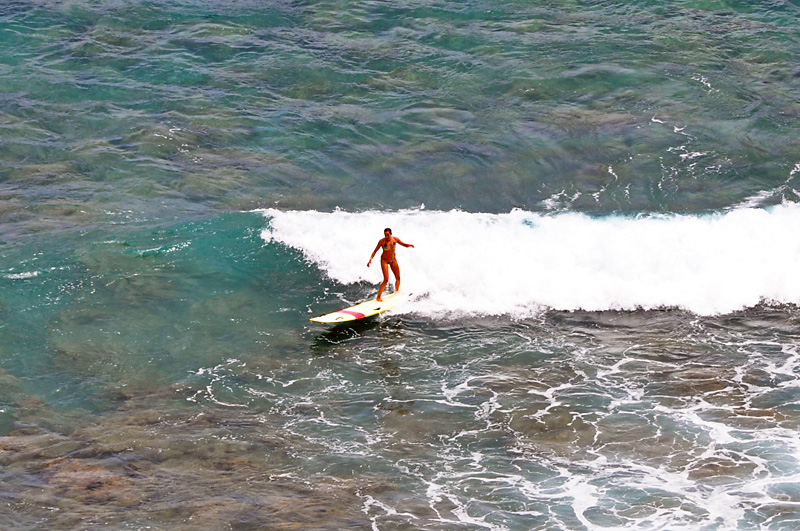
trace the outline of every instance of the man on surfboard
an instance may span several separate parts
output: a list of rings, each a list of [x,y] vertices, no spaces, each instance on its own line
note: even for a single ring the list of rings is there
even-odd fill
[[[376,300],[382,302],[382,294],[388,283],[389,277],[389,268],[393,272],[395,279],[395,292],[399,291],[400,281],[400,271],[395,252],[396,245],[399,244],[405,247],[414,247],[414,245],[402,242],[399,238],[392,236],[392,232],[390,228],[384,229],[384,237],[379,241],[374,250],[367,265],[369,267],[377,251],[382,248],[383,250],[380,258],[381,262],[381,268],[383,275],[383,280],[380,286]]]

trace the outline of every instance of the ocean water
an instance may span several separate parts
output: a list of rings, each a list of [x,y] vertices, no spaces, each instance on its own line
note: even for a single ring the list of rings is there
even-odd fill
[[[793,530],[800,528],[800,7],[797,1],[742,2],[718,0],[489,2],[478,1],[6,0],[0,7],[0,525],[12,530],[61,529]],[[385,226],[415,248],[397,250],[409,303],[376,319],[337,327],[316,326],[307,319],[374,296],[381,273],[366,263]]]

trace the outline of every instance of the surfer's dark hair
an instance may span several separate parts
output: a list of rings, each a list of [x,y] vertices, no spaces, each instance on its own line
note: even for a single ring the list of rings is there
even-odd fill
[[[391,229],[387,227],[387,228],[384,229],[384,232],[387,232],[388,230],[389,234],[392,234],[392,230]]]

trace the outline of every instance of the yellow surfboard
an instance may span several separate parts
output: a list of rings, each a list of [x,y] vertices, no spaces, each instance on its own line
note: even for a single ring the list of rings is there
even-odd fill
[[[309,319],[313,322],[322,323],[341,323],[365,318],[373,316],[391,309],[407,300],[409,296],[403,293],[395,293],[390,295],[384,295],[382,303],[374,299],[340,310],[324,315]]]

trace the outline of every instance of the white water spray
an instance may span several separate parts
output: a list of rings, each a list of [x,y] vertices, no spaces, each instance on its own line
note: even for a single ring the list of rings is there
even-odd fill
[[[270,226],[261,233],[264,238],[298,249],[334,281],[345,284],[363,281],[380,283],[380,269],[365,266],[385,227],[391,227],[398,238],[415,245],[414,249],[397,248],[404,289],[420,296],[406,309],[427,315],[531,315],[548,308],[559,310],[627,310],[677,307],[706,315],[728,313],[766,302],[800,304],[800,205],[790,204],[764,209],[741,209],[705,216],[663,215],[595,218],[575,213],[545,215],[516,210],[506,214],[428,211],[422,209],[393,212],[333,212],[264,210]]]

